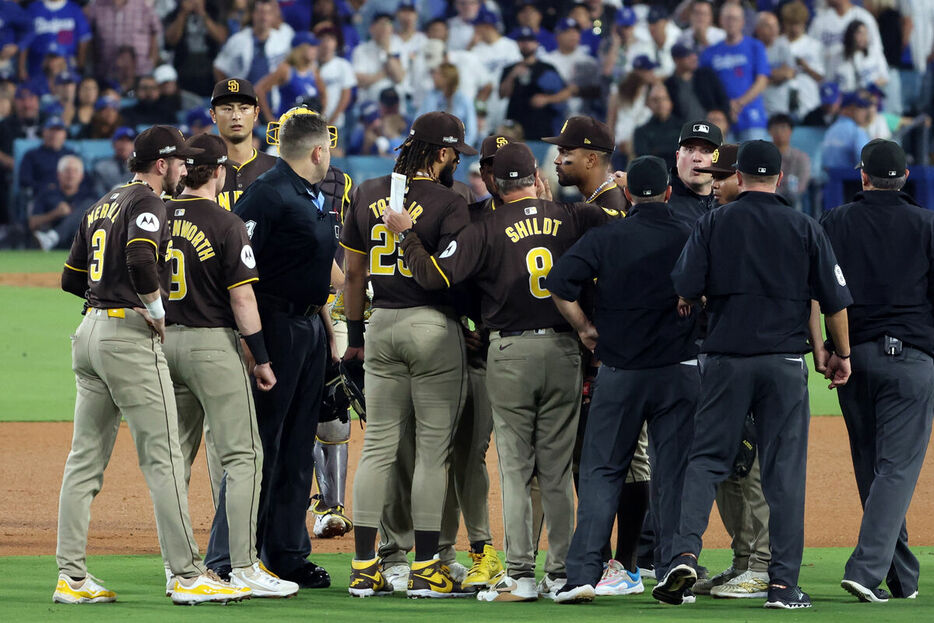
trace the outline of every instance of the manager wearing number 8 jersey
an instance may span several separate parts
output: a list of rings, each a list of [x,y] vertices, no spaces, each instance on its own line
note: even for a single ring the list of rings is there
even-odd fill
[[[542,592],[552,594],[565,575],[565,559],[574,523],[574,502],[571,463],[579,413],[582,372],[577,337],[559,313],[543,283],[554,262],[588,229],[605,223],[609,217],[600,207],[588,204],[561,204],[536,198],[537,177],[535,158],[525,144],[511,143],[499,149],[492,168],[503,204],[486,218],[470,226],[432,256],[415,233],[408,231],[411,219],[406,214],[386,216],[388,226],[403,235],[404,258],[418,284],[429,290],[441,289],[471,278],[482,291],[481,312],[483,324],[491,329],[488,359],[487,386],[492,409],[503,491],[507,576],[493,589],[479,595],[491,601],[520,601],[538,599],[535,582],[535,550],[529,484],[534,473],[538,475],[547,525],[549,546]]]

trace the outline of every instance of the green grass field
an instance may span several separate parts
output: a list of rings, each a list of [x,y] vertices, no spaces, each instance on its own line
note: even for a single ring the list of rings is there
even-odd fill
[[[51,603],[57,573],[54,557],[0,557],[0,575],[6,582],[0,597],[0,614],[5,621],[65,620],[101,623],[108,621],[235,621],[294,620],[311,616],[320,621],[400,622],[414,620],[449,620],[576,621],[583,622],[635,617],[645,621],[684,621],[699,622],[779,620],[786,621],[874,622],[892,620],[934,621],[934,599],[928,585],[923,585],[918,600],[893,600],[883,605],[859,603],[838,586],[848,549],[811,549],[806,551],[800,582],[815,604],[811,610],[791,612],[764,611],[761,600],[718,600],[700,596],[696,604],[679,607],[660,606],[650,598],[651,580],[644,595],[598,599],[592,604],[562,607],[544,599],[534,603],[510,604],[477,603],[474,599],[442,600],[409,600],[396,596],[361,600],[350,598],[346,592],[350,555],[318,555],[311,558],[331,571],[333,586],[327,590],[303,591],[295,598],[283,601],[256,599],[223,607],[212,604],[184,608],[172,606],[163,595],[164,583],[161,560],[155,556],[114,556],[90,558],[89,570],[119,595],[117,604],[66,606]],[[702,562],[715,571],[729,564],[728,551],[716,550],[703,553]],[[934,548],[918,548],[923,578],[934,573]]]

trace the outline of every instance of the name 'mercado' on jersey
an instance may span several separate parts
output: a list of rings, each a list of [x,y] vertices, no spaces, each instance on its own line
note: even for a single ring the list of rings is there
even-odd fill
[[[170,269],[170,280],[166,319],[168,324],[178,324],[189,327],[236,328],[235,318],[231,308],[229,290],[258,280],[256,262],[244,222],[236,214],[226,211],[213,201],[198,197],[183,195],[166,203],[166,211],[170,219],[170,238],[166,259]]]
[[[358,188],[342,231],[340,244],[350,252],[368,255],[368,270],[374,293],[373,307],[396,309],[423,306],[446,306],[451,304],[446,294],[426,291],[415,281],[398,248],[396,235],[384,225],[382,215],[389,207],[391,176],[383,176],[363,183]],[[468,225],[470,219],[466,202],[462,196],[427,177],[410,178],[403,205],[412,218],[414,230],[430,254],[445,247],[459,231]]]
[[[226,177],[223,189],[218,193],[217,200],[218,204],[226,210],[232,211],[234,206],[248,186],[254,182],[259,176],[275,165],[277,158],[254,149],[252,157],[242,164],[238,164],[230,160],[225,163],[226,171]]]
[[[468,227],[438,253],[430,255],[421,243],[420,237],[408,236],[403,243],[405,258],[417,281],[429,289],[448,287],[469,278],[483,291],[481,310],[484,325],[491,329],[514,331],[554,327],[567,324],[551,300],[551,294],[544,286],[545,279],[555,261],[589,229],[607,222],[609,215],[597,205],[579,203],[567,204],[527,197],[508,202],[496,208],[493,213]]]
[[[130,279],[126,257],[126,248],[131,244],[151,244],[156,252],[157,268],[162,289],[167,283],[164,259],[169,237],[164,203],[145,182],[139,181],[116,187],[85,212],[65,264],[67,269],[87,273],[88,288],[85,297],[90,306],[100,308],[141,307],[141,302]]]

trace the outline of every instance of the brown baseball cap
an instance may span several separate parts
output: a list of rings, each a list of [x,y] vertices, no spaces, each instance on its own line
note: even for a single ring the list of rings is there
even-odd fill
[[[695,171],[705,173],[710,173],[715,177],[719,179],[730,177],[736,173],[734,166],[736,162],[739,146],[738,144],[723,144],[712,153],[712,166],[708,167],[696,168]]]
[[[607,124],[587,116],[575,116],[568,119],[563,126],[559,136],[542,138],[542,141],[567,148],[582,148],[613,153],[615,146],[615,137],[613,132]]]
[[[493,135],[485,138],[482,142],[480,150],[480,162],[483,163],[494,158],[498,150],[502,147],[512,142],[508,137],[501,135]]]
[[[254,105],[258,105],[258,100],[253,86],[250,81],[244,79],[234,78],[218,81],[213,90],[211,100],[212,108],[222,101],[231,100],[241,100]]]
[[[202,149],[189,146],[180,130],[174,127],[165,125],[155,125],[141,132],[135,139],[132,157],[141,162],[153,161],[162,158],[185,158],[202,154]]]
[[[534,175],[536,168],[535,158],[529,147],[525,143],[512,142],[502,147],[497,151],[493,164],[493,173],[495,178],[505,180],[518,179]]]
[[[201,153],[186,157],[186,165],[219,165],[225,163],[228,158],[228,152],[226,144],[219,136],[210,134],[200,134],[190,138],[186,141],[186,145],[190,148],[201,150]]]
[[[409,133],[411,137],[429,144],[452,148],[462,154],[470,156],[477,155],[478,151],[464,142],[465,135],[464,124],[460,119],[449,113],[441,111],[433,111],[419,116],[413,123]]]

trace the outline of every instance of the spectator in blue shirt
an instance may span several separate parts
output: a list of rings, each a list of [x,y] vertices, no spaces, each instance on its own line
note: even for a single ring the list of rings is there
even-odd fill
[[[457,117],[465,124],[465,144],[474,145],[477,141],[477,115],[473,104],[459,88],[459,76],[458,69],[454,64],[444,62],[432,72],[432,76],[435,88],[426,94],[416,118],[431,111],[445,111]]]
[[[0,79],[10,79],[15,78],[17,72],[16,61],[17,54],[28,46],[32,33],[32,22],[27,14],[18,3],[11,0],[1,0],[0,5]]]
[[[761,94],[769,83],[770,70],[765,48],[761,41],[743,35],[745,20],[744,13],[740,5],[730,4],[721,9],[721,26],[727,34],[725,40],[708,48],[701,54],[700,65],[712,68],[719,76],[731,101],[730,116],[738,141],[759,139],[768,140],[766,112]]]
[[[508,37],[518,41],[521,33],[525,27],[532,30],[541,48],[546,52],[551,52],[557,48],[557,41],[555,35],[541,26],[543,17],[540,9],[535,2],[520,2],[516,14],[518,26],[509,33]]]
[[[56,172],[59,159],[65,155],[74,154],[72,150],[64,145],[67,135],[65,125],[61,117],[51,117],[42,125],[42,143],[37,147],[26,152],[20,165],[19,177],[21,190],[31,190],[33,195],[37,194],[50,184],[56,182]]]
[[[83,163],[79,157],[72,155],[65,155],[57,163],[55,181],[44,188],[42,193],[37,196],[29,212],[28,225],[40,247],[45,251],[53,249],[69,249],[86,210],[99,198],[94,192],[92,185],[86,182]]]
[[[44,56],[51,42],[55,42],[62,46],[69,61],[79,67],[84,67],[87,56],[87,52],[92,36],[89,24],[79,5],[71,0],[66,0],[63,4],[50,0],[44,0],[31,3],[26,10],[31,20],[34,34],[28,49],[20,53],[20,79],[39,74]]]
[[[851,169],[860,162],[860,153],[863,146],[870,141],[870,137],[862,127],[868,121],[869,109],[872,105],[870,101],[864,98],[857,92],[844,94],[841,104],[840,115],[828,129],[824,137],[821,147],[822,157],[821,161],[824,169],[841,168]]]

